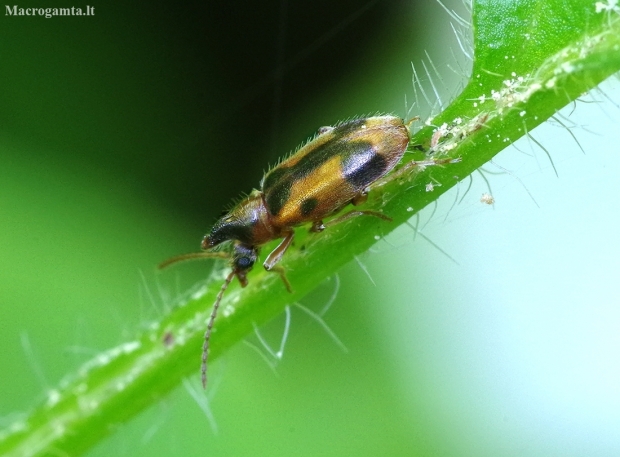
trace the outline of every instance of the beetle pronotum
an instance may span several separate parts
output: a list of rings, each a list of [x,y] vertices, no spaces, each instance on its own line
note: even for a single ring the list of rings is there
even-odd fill
[[[392,220],[378,211],[353,210],[323,223],[324,218],[335,214],[349,204],[358,205],[365,201],[370,186],[391,171],[404,155],[410,140],[409,128],[400,118],[392,116],[377,116],[347,121],[332,127],[321,127],[317,136],[265,174],[261,182],[260,190],[254,190],[215,223],[209,234],[204,236],[201,246],[206,252],[181,255],[162,262],[160,269],[175,262],[194,258],[217,257],[230,259],[231,268],[216,298],[204,337],[201,371],[203,388],[206,388],[209,344],[212,329],[222,296],[235,276],[243,288],[248,284],[247,275],[258,259],[260,247],[269,241],[283,239],[267,257],[263,265],[265,269],[279,274],[290,293],[291,289],[283,268],[278,264],[294,238],[294,227],[311,222],[310,232],[319,232],[330,226],[360,215],[369,215],[388,220]],[[408,163],[408,167],[455,162],[459,159],[429,159],[425,161]],[[232,241],[232,253],[212,252],[213,248],[227,241]]]

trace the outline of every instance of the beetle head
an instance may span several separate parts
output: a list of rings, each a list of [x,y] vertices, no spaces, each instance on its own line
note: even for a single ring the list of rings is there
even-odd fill
[[[235,243],[233,249],[231,262],[233,270],[240,282],[242,287],[247,286],[247,280],[246,275],[253,267],[258,258],[258,248],[256,247],[246,245],[242,243]]]

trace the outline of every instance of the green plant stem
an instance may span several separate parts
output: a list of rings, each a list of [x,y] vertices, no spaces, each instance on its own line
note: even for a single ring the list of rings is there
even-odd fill
[[[366,207],[384,212],[394,220],[390,223],[371,217],[356,218],[319,234],[308,234],[304,228],[298,229],[294,246],[282,261],[295,292],[288,294],[278,276],[269,274],[259,268],[251,273],[249,286],[242,290],[235,281],[224,296],[212,338],[210,361],[252,332],[254,324],[261,325],[281,313],[287,304],[299,299],[357,255],[365,251],[380,238],[397,227],[489,160],[501,150],[620,69],[620,14],[616,11],[595,12],[594,2],[576,1],[485,1],[474,4],[474,38],[475,54],[472,78],[462,94],[440,115],[413,136],[412,143],[430,148],[440,157],[460,157],[460,163],[413,170],[400,177],[391,179],[372,190]],[[97,356],[48,394],[47,400],[27,417],[0,433],[0,454],[5,456],[76,455],[84,452],[123,423],[176,387],[184,377],[197,373],[206,321],[226,270],[223,262],[222,269],[199,290],[131,341]],[[427,191],[425,184],[436,183],[433,191]]]

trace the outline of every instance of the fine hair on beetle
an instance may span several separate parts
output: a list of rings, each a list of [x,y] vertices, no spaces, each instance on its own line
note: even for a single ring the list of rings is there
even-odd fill
[[[248,284],[247,276],[259,258],[260,249],[264,244],[277,239],[282,240],[265,259],[263,266],[267,270],[278,274],[287,290],[292,291],[284,269],[279,263],[294,239],[294,227],[310,223],[309,232],[320,232],[329,227],[361,215],[373,216],[391,222],[389,217],[378,211],[354,209],[340,215],[336,214],[350,204],[357,206],[365,202],[371,186],[393,170],[403,157],[410,140],[409,126],[417,117],[406,123],[399,117],[384,115],[351,119],[332,126],[319,128],[316,136],[268,171],[261,181],[259,190],[255,189],[222,215],[204,237],[201,244],[202,252],[179,255],[160,263],[160,269],[184,260],[207,258],[229,259],[231,269],[217,294],[205,331],[202,353],[201,376],[203,388],[207,386],[207,372],[210,338],[219,307],[226,290],[236,276],[242,288]],[[430,159],[409,162],[396,173],[403,174],[415,167],[458,162],[458,159]],[[228,246],[226,250],[218,250],[224,243]]]

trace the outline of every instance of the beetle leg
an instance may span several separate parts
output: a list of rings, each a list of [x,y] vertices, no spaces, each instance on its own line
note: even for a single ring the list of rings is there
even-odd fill
[[[269,271],[273,269],[275,265],[279,262],[291,243],[293,239],[294,235],[294,231],[290,230],[289,232],[286,232],[286,235],[282,241],[269,255],[263,264],[265,269]]]
[[[388,221],[392,221],[392,219],[380,212],[368,210],[353,210],[327,222],[324,225],[324,227],[332,226],[358,216],[365,215],[373,216]]]
[[[461,158],[446,158],[440,159],[431,158],[421,161],[412,161],[407,163],[400,169],[396,172],[392,174],[392,178],[399,177],[410,171],[412,169],[416,167],[423,169],[428,166],[440,165],[457,163],[461,161]]]
[[[324,225],[322,220],[317,220],[319,221],[313,221],[312,225],[309,231],[314,233],[323,231],[325,229],[325,225]]]
[[[290,230],[279,245],[271,252],[263,264],[265,269],[279,274],[288,292],[292,293],[291,285],[286,277],[284,268],[282,266],[276,265],[281,259],[293,240],[294,235],[294,231]]]
[[[269,271],[277,273],[283,281],[286,288],[289,293],[293,293],[290,283],[287,278],[285,274],[285,270],[281,265],[277,265],[272,267]]]
[[[419,161],[411,161],[407,163],[402,167],[396,171],[380,179],[373,184],[373,188],[378,188],[388,183],[400,178],[410,172],[414,168],[418,167],[422,170],[428,166],[440,165],[457,163],[461,162],[461,158],[446,158],[442,159],[428,158],[430,159]]]
[[[351,203],[355,206],[361,205],[362,204],[366,202],[368,198],[368,195],[369,189],[367,188],[363,190],[351,200]]]

